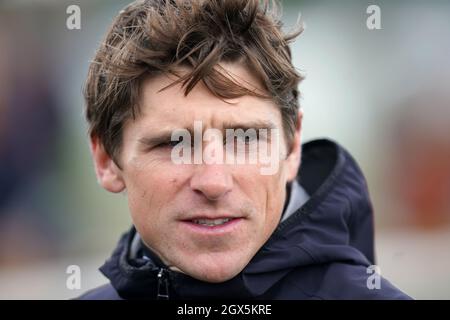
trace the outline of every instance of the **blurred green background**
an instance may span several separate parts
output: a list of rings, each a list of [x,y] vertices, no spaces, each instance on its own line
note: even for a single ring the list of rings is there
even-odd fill
[[[377,256],[382,275],[414,298],[450,299],[450,146],[450,1],[282,1],[286,31],[294,25],[300,13],[306,30],[293,45],[294,65],[307,77],[300,87],[304,117],[303,140],[328,137],[342,143],[354,155],[367,177],[375,210]],[[83,113],[82,89],[90,60],[113,18],[130,1],[54,1],[8,0],[0,4],[0,299],[62,299],[74,297],[106,281],[97,269],[110,254],[119,236],[131,225],[125,196],[109,194],[97,185],[90,157]],[[68,290],[66,268],[73,264],[81,266],[82,280],[81,290]],[[67,30],[67,6],[76,4],[81,8],[81,30]],[[381,30],[368,30],[366,9],[372,3],[381,8]]]

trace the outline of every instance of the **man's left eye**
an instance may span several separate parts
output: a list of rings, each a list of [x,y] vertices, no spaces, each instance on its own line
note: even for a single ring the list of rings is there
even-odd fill
[[[244,142],[244,143],[248,144],[252,142],[257,141],[259,137],[256,135],[238,135],[235,137],[236,141],[240,142]]]

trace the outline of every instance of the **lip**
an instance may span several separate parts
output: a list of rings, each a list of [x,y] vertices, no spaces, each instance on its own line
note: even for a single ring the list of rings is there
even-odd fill
[[[182,225],[187,228],[191,232],[198,234],[209,235],[224,235],[232,232],[236,230],[244,220],[242,217],[237,217],[235,218],[231,218],[231,220],[223,224],[214,226],[209,226],[197,224],[191,221],[194,219],[186,220],[181,220]],[[207,218],[193,218],[196,219],[209,219]],[[230,218],[229,216],[224,218]],[[214,219],[220,219],[219,217]]]

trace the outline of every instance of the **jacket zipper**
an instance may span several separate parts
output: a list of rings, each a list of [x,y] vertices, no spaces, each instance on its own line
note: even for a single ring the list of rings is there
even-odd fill
[[[168,281],[167,272],[164,268],[160,268],[160,269],[157,276],[158,280],[157,291],[157,300],[169,300],[169,285]]]

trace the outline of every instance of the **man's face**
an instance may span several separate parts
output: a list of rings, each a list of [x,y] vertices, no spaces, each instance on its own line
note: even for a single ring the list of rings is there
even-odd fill
[[[173,82],[173,78],[162,75],[147,79],[142,83],[140,107],[142,112],[136,120],[126,123],[123,133],[123,142],[119,160],[121,170],[110,160],[105,161],[104,150],[94,141],[93,150],[99,180],[106,189],[116,192],[126,189],[132,220],[143,241],[171,268],[185,273],[200,280],[211,282],[222,282],[232,278],[243,269],[271,235],[279,222],[286,196],[286,183],[295,178],[299,163],[300,127],[295,134],[293,153],[286,157],[287,145],[284,136],[280,110],[272,101],[250,96],[245,96],[224,102],[210,93],[203,84],[198,84],[186,97],[180,84],[159,92],[164,87]],[[171,157],[173,147],[167,134],[178,129],[192,129],[195,121],[200,121],[203,129],[215,128],[221,131],[230,128],[250,128],[256,124],[260,127],[271,126],[279,129],[279,154],[272,154],[278,162],[278,170],[272,175],[261,175],[261,163],[251,164],[175,164]],[[239,82],[257,87],[257,81],[241,65],[221,65],[234,75]],[[204,149],[211,142],[202,141]],[[267,140],[269,146],[274,141]]]

